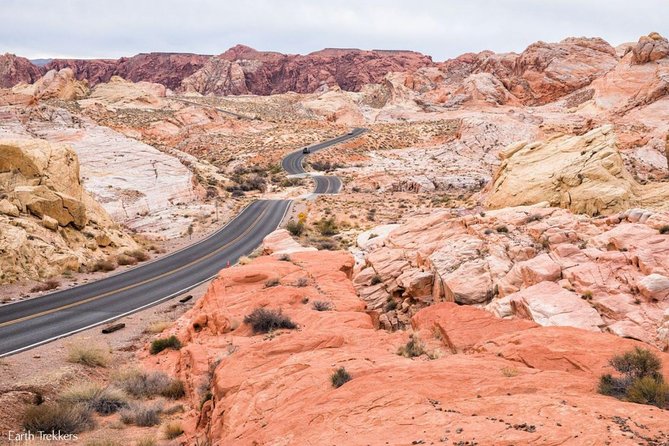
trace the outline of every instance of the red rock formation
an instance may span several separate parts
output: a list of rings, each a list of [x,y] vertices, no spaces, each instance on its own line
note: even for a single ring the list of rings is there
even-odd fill
[[[310,93],[324,85],[337,86],[348,91],[359,91],[363,85],[380,82],[386,74],[396,71],[414,71],[419,68],[433,65],[431,58],[416,52],[406,51],[366,51],[354,49],[327,49],[305,55],[286,55],[274,52],[261,52],[245,46],[237,45],[224,53],[211,59],[202,69],[184,81],[183,88],[189,91],[195,91],[205,94],[255,94],[264,95],[287,92]]]
[[[636,46],[632,47],[633,58],[633,62],[637,64],[641,64],[655,61],[667,57],[669,54],[669,41],[659,34],[654,32],[646,36],[642,36],[639,40]]]
[[[184,414],[185,444],[227,445],[277,444],[288,445],[321,444],[377,445],[390,444],[478,444],[482,445],[543,444],[665,444],[669,412],[653,407],[621,401],[596,393],[599,375],[613,371],[607,362],[612,356],[645,344],[604,333],[595,333],[570,327],[539,327],[530,322],[500,320],[482,310],[444,302],[419,311],[411,321],[427,352],[412,359],[397,354],[398,348],[406,344],[410,333],[378,331],[354,292],[347,274],[353,263],[351,256],[340,252],[293,253],[288,261],[263,256],[249,265],[223,270],[204,297],[178,322],[175,331],[186,345],[179,351],[167,351],[155,356],[146,355],[145,366],[174,372],[186,383],[188,407]],[[279,330],[267,335],[254,335],[242,318],[258,306],[280,309],[300,326],[295,330]],[[334,389],[329,380],[334,370],[344,366],[353,379]],[[330,300],[332,311],[316,311],[310,307],[314,300]],[[656,351],[664,364],[665,376],[669,370],[669,355]],[[277,279],[280,285],[269,288],[264,285],[268,279]],[[306,286],[295,285],[306,277]]]
[[[6,54],[0,55],[0,88],[9,88],[21,82],[32,83],[38,79],[42,74],[40,68],[31,63],[28,59],[14,55],[14,54],[4,53]]]
[[[468,53],[440,64],[441,70],[445,72],[446,81],[461,83],[471,74],[480,73],[490,73],[502,82],[508,91],[527,105],[544,104],[553,101],[589,84],[612,69],[618,61],[615,49],[602,39],[596,38],[569,38],[557,43],[538,42],[531,45],[520,54],[510,53],[497,54],[487,50],[478,54]]]
[[[74,71],[78,80],[87,79],[92,86],[102,82],[108,82],[114,74],[134,82],[144,81],[160,83],[171,89],[175,89],[180,85],[182,80],[200,69],[211,56],[183,53],[143,53],[132,57],[115,60],[97,59],[55,59],[45,66],[47,70],[71,67]]]

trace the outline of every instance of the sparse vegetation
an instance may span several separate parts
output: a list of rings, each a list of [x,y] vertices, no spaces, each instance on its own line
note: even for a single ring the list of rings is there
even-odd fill
[[[116,263],[108,259],[104,260],[98,260],[91,268],[92,272],[99,272],[97,271],[109,272],[115,270],[117,267]]]
[[[108,349],[100,346],[88,345],[81,343],[69,345],[68,352],[68,361],[74,363],[85,365],[91,367],[106,367],[110,360],[110,354]]]
[[[300,221],[297,222],[293,220],[290,220],[286,225],[286,230],[288,230],[293,236],[297,236],[301,235],[304,231],[305,227],[304,223]]]
[[[46,403],[39,405],[29,407],[26,411],[23,418],[23,427],[26,431],[36,433],[40,431],[45,432],[60,432],[63,434],[74,434],[79,433],[91,428],[93,426],[93,422],[90,409],[83,405],[72,404],[56,402],[57,403]]]
[[[157,354],[168,348],[178,350],[181,348],[181,343],[177,337],[173,335],[166,338],[161,338],[154,340],[151,344],[150,349],[150,353],[153,355]]]
[[[146,251],[140,249],[136,249],[128,252],[126,254],[131,257],[135,259],[139,262],[143,262],[149,260],[150,256],[149,255]]]
[[[498,233],[508,233],[509,231],[506,225],[501,225],[495,228]]]
[[[312,308],[317,311],[331,311],[333,308],[332,302],[326,301],[314,301],[312,304]]]
[[[160,422],[160,415],[162,410],[159,406],[155,405],[148,406],[144,405],[133,405],[120,411],[120,420],[125,424],[130,424],[142,427],[148,427],[158,425]]]
[[[168,321],[157,321],[148,325],[144,332],[148,333],[157,334],[162,332],[166,329],[170,327],[172,323]]]
[[[279,279],[277,278],[273,278],[266,280],[264,286],[267,288],[278,286],[280,283]]]
[[[323,218],[315,224],[316,228],[322,236],[329,236],[337,234],[339,230],[338,226],[334,217],[327,219]]]
[[[384,309],[384,311],[387,312],[393,311],[397,309],[398,305],[397,301],[393,299],[391,299],[385,304]]]
[[[298,287],[306,287],[308,284],[308,279],[305,277],[300,277],[296,282],[295,286]]]
[[[263,308],[256,308],[253,312],[245,316],[244,323],[250,325],[255,333],[267,333],[279,329],[296,329],[296,324],[289,319],[289,317],[282,314],[280,310],[274,310]]]
[[[94,384],[84,384],[86,385],[75,386],[70,388],[60,395],[59,400],[65,403],[74,404],[82,404],[101,415],[108,415],[114,413],[128,405],[127,400],[127,396],[121,390],[110,387],[104,387]]]
[[[139,439],[136,444],[136,446],[156,446],[156,441],[154,437],[146,437]]]
[[[418,357],[425,353],[424,344],[417,335],[411,334],[409,339],[407,343],[399,348],[396,354],[409,358]]]
[[[121,266],[134,265],[138,263],[137,259],[128,255],[124,254],[121,254],[116,257],[116,263]]]
[[[161,372],[154,372],[148,373],[135,370],[131,370],[115,377],[115,384],[129,394],[138,398],[145,398],[160,395],[170,398],[178,399],[184,395],[183,383],[179,380],[173,379]]]
[[[598,388],[599,393],[636,403],[652,405],[662,408],[666,408],[669,395],[669,387],[661,374],[661,362],[658,356],[649,350],[637,347],[633,350],[613,357],[610,361],[611,366],[623,376],[617,377],[607,374],[601,376]]]
[[[183,434],[184,432],[183,428],[182,428],[181,424],[173,422],[174,423],[169,423],[164,427],[165,437],[168,439],[173,439]]]
[[[382,283],[382,279],[380,275],[376,274],[371,277],[371,282],[370,280],[371,285],[376,285]]]
[[[331,383],[334,388],[339,388],[344,384],[352,379],[351,375],[346,370],[344,367],[339,367],[331,376]]]
[[[30,292],[40,292],[49,291],[57,288],[60,286],[60,282],[54,279],[50,279],[46,281],[36,285],[30,289]]]

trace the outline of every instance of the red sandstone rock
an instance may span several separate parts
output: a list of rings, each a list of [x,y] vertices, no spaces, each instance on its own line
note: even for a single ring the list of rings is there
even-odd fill
[[[0,56],[0,88],[8,88],[12,87],[20,82],[31,83],[35,82],[43,73],[41,72],[40,68],[31,63],[27,58],[19,57],[13,54],[6,53]]]

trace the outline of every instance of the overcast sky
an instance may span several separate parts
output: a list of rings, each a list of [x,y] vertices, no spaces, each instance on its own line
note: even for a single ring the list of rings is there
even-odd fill
[[[239,42],[261,50],[272,50],[287,53],[307,53],[327,47],[353,47],[367,49],[410,49],[429,54],[438,62],[465,52],[489,49],[499,52],[520,51],[536,40],[557,41],[569,36],[600,36],[614,45],[637,40],[639,36],[654,31],[669,35],[669,0],[326,0],[12,0],[0,0],[0,53],[9,52],[31,58],[48,57],[113,58],[151,51],[191,52],[216,55]]]

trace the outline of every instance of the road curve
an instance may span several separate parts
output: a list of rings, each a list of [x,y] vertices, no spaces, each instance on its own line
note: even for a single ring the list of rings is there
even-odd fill
[[[212,279],[227,263],[234,264],[242,256],[250,253],[261,243],[264,237],[278,227],[291,204],[291,200],[258,200],[248,206],[228,224],[204,239],[171,254],[121,273],[110,276],[97,281],[22,301],[0,306],[0,357],[6,356],[26,350],[95,326],[109,322],[169,299]],[[318,176],[316,180],[316,193],[337,193],[342,186],[338,177]],[[303,173],[302,163],[304,156],[300,151],[291,153],[284,161],[284,167],[290,173]],[[355,137],[362,133],[364,129],[357,129],[352,133],[312,146],[312,151],[320,150]]]

